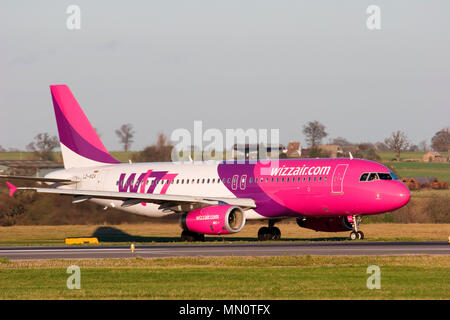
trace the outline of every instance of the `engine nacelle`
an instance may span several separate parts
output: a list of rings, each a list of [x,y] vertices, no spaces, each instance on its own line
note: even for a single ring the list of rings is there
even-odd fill
[[[313,217],[297,218],[297,224],[301,227],[311,229],[316,231],[335,232],[345,231],[352,230],[352,225],[347,216],[341,216],[337,217],[321,217],[317,218]]]
[[[215,205],[196,209],[182,215],[180,223],[183,229],[202,234],[207,234],[214,235],[235,233],[241,231],[245,223],[245,215],[240,207],[229,205]]]

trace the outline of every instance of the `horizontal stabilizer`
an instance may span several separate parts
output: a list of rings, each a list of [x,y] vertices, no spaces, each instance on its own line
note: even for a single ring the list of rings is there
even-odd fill
[[[9,191],[9,196],[12,197],[14,193],[18,190],[18,188],[9,182],[7,181],[6,183],[8,186],[10,190]]]
[[[48,182],[71,183],[75,183],[79,181],[77,181],[68,179],[48,178],[42,177],[24,176],[4,175],[0,175],[0,179],[7,179],[24,180],[40,182]]]

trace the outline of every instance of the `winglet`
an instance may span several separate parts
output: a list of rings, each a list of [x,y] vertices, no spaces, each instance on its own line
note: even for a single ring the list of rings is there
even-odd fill
[[[14,193],[18,190],[18,188],[9,182],[7,181],[6,183],[8,186],[10,190],[9,191],[9,196],[12,197]]]

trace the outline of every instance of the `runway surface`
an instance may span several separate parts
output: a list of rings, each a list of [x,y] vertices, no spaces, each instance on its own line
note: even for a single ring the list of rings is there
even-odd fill
[[[143,257],[147,258],[192,256],[269,256],[292,255],[396,255],[415,254],[446,255],[450,254],[450,244],[446,242],[348,242],[346,243],[263,243],[241,244],[191,244],[161,245],[136,245],[134,254],[132,253],[129,246],[78,246],[70,247],[66,246],[52,247],[0,247],[0,257],[16,260],[47,259],[82,259]]]

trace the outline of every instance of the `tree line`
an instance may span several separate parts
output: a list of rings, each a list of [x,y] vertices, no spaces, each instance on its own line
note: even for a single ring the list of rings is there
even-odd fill
[[[354,157],[376,160],[380,160],[377,151],[388,151],[395,152],[397,161],[399,161],[401,153],[409,151],[429,151],[431,146],[432,150],[440,152],[446,152],[450,150],[450,129],[447,127],[440,130],[432,137],[430,148],[425,139],[417,145],[410,142],[406,134],[402,131],[398,130],[393,132],[381,142],[371,143],[366,142],[358,143],[352,143],[343,137],[339,137],[329,140],[329,144],[338,145],[342,147],[354,146]],[[135,162],[146,162],[171,161],[171,155],[173,146],[167,137],[162,133],[158,133],[157,138],[155,143],[146,147],[142,150],[133,154],[131,160]],[[323,149],[319,148],[322,142],[328,135],[325,125],[316,120],[305,123],[302,129],[306,143],[309,149],[308,156],[312,158],[330,156]],[[33,153],[35,159],[55,161],[54,151],[59,147],[59,139],[55,136],[51,136],[47,133],[40,133],[35,136],[33,141],[26,146],[26,150]],[[132,124],[123,124],[123,125],[115,131],[120,143],[123,147],[123,151],[129,151],[134,141],[135,131]],[[0,152],[7,151],[0,146]]]
[[[357,144],[357,152],[354,156],[362,158],[367,158],[377,160],[376,151],[388,151],[395,152],[396,160],[400,161],[400,154],[407,151],[429,151],[429,150],[426,140],[420,142],[420,147],[411,143],[406,135],[403,131],[397,130],[383,140],[385,142],[367,143],[361,143]],[[316,120],[309,122],[303,126],[303,134],[305,135],[307,144],[310,149],[310,157],[322,157],[324,152],[318,147],[324,138],[328,136],[325,126]],[[431,140],[431,148],[436,151],[445,152],[450,152],[450,133],[449,128],[443,128],[436,133]],[[340,137],[331,140],[329,144],[335,144],[341,146],[351,146],[356,144],[351,143],[344,138]]]

